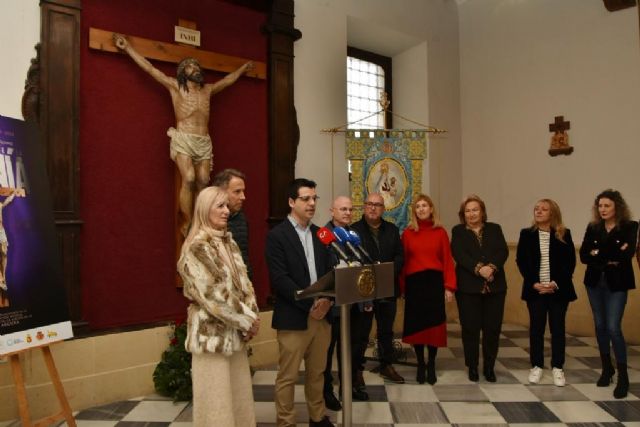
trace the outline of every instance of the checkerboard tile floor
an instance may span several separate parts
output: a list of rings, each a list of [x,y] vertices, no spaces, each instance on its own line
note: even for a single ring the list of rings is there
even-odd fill
[[[627,398],[618,401],[612,397],[613,387],[599,388],[594,385],[599,373],[600,359],[594,338],[567,337],[566,386],[561,388],[553,385],[550,370],[546,368],[541,383],[537,385],[528,385],[528,331],[521,326],[504,325],[496,371],[498,382],[488,384],[482,377],[479,383],[468,382],[458,324],[448,324],[449,347],[439,350],[437,364],[438,382],[435,386],[417,384],[415,380],[415,357],[410,349],[406,348],[406,359],[395,365],[396,369],[408,381],[403,386],[386,382],[377,374],[367,371],[364,376],[371,400],[367,402],[353,402],[353,424],[360,427],[400,427],[465,425],[501,426],[514,425],[525,427],[542,425],[546,427],[565,426],[583,427],[600,426],[640,426],[640,346],[629,346],[630,392]],[[135,427],[192,426],[191,404],[187,402],[175,402],[155,395],[137,399],[117,402],[81,411],[75,414],[78,427]],[[256,371],[253,378],[256,413],[259,427],[275,426],[274,385],[276,368]],[[308,421],[301,376],[295,391],[295,397],[299,426],[306,426]],[[341,413],[328,412],[333,422],[339,423]],[[0,423],[0,427],[17,426],[18,422]],[[377,363],[369,360],[367,368],[372,369]],[[550,354],[547,341],[546,356]],[[371,347],[368,355],[373,355]]]

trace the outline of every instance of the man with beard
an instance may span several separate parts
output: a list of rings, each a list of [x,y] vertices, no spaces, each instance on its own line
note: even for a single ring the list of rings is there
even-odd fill
[[[178,65],[176,78],[169,77],[154,67],[150,62],[131,47],[125,37],[114,33],[113,39],[116,46],[128,54],[137,64],[170,92],[176,119],[176,126],[168,129],[167,134],[171,139],[170,148],[170,157],[177,164],[182,180],[180,189],[179,202],[180,209],[185,221],[182,231],[185,235],[191,221],[193,202],[199,191],[209,183],[212,162],[212,145],[208,130],[211,96],[231,85],[245,72],[253,69],[253,62],[248,62],[222,79],[212,84],[205,84],[202,68],[195,58],[184,58]]]
[[[360,221],[352,224],[352,228],[359,234],[362,240],[362,245],[375,261],[394,263],[394,296],[377,300],[373,304],[373,312],[364,311],[360,312],[352,311],[352,322],[358,322],[362,334],[359,340],[362,344],[354,357],[360,357],[360,361],[364,361],[364,353],[371,329],[373,315],[375,315],[377,327],[378,350],[380,362],[379,374],[387,380],[400,384],[404,383],[404,378],[397,373],[392,365],[393,359],[393,325],[396,314],[396,299],[399,294],[399,285],[398,281],[404,260],[403,248],[398,227],[382,218],[385,209],[384,198],[378,193],[370,193],[366,198],[363,215]],[[359,366],[354,364],[354,370],[364,368],[361,362]],[[354,387],[363,386],[362,382],[354,383]]]
[[[331,338],[330,311],[332,302],[325,298],[295,300],[296,291],[306,288],[333,268],[331,254],[316,235],[319,228],[311,222],[316,210],[317,195],[315,182],[299,177],[290,184],[288,192],[288,204],[291,209],[289,216],[268,233],[266,242],[265,255],[275,299],[271,328],[276,329],[279,354],[279,368],[275,384],[276,423],[278,427],[289,427],[297,425],[294,403],[294,390],[299,374],[299,369],[303,360],[305,367],[305,394],[310,427],[334,427],[325,413],[326,409],[323,395],[324,373],[329,343]]]

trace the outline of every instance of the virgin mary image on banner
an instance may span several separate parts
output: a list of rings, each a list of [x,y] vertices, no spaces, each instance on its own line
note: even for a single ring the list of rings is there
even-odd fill
[[[375,193],[380,193],[384,201],[386,211],[391,211],[401,204],[406,195],[406,191],[409,186],[407,176],[402,165],[392,158],[384,158],[380,160],[370,169],[367,181],[367,190],[368,194]]]

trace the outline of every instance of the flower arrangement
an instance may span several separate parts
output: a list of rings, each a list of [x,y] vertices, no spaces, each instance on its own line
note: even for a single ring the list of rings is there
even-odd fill
[[[187,327],[186,322],[176,322],[173,329],[173,333],[171,338],[169,347],[163,352],[161,360],[156,367],[153,374],[154,385],[157,392],[161,395],[169,397],[173,397],[174,401],[189,401],[192,399],[191,354],[185,350],[185,342],[187,331]]]

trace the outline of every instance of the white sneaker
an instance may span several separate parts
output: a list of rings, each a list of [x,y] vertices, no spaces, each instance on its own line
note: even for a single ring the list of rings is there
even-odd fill
[[[543,372],[542,368],[538,367],[539,366],[534,366],[534,367],[530,369],[530,371],[528,379],[530,383],[537,384],[540,382]]]
[[[554,385],[560,387],[564,387],[566,383],[566,382],[563,370],[559,368],[552,368],[552,373]]]

